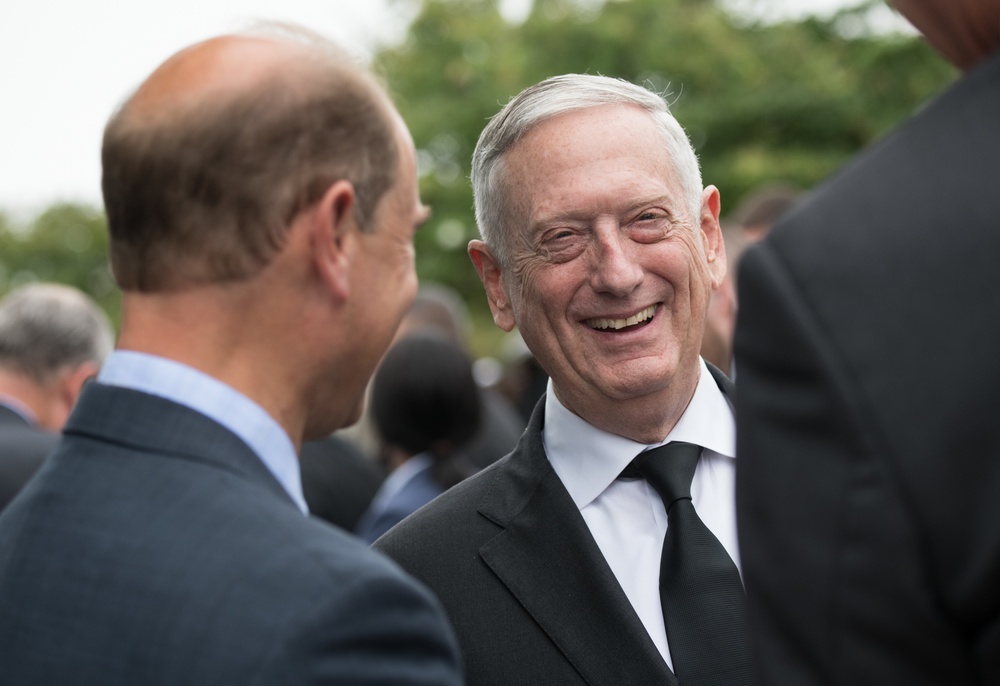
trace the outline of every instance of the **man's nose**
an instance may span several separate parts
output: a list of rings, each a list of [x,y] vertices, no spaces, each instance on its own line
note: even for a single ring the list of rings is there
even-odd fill
[[[597,242],[595,252],[595,263],[592,275],[592,286],[596,292],[608,293],[617,297],[627,296],[639,286],[643,277],[643,270],[638,262],[634,242],[624,235],[615,221],[613,226],[604,225],[597,232]]]

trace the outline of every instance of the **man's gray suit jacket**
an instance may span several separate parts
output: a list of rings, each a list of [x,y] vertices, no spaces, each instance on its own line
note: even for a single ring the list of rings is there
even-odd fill
[[[456,648],[439,607],[429,593],[392,565],[340,530],[303,515],[253,452],[237,436],[201,414],[153,395],[92,383],[85,390],[67,426],[59,448],[17,500],[0,517],[0,684],[116,686],[275,684],[459,684]]]

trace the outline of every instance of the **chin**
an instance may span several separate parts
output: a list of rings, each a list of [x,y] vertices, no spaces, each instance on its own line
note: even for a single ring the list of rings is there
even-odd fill
[[[647,396],[663,391],[669,387],[677,374],[677,368],[673,366],[665,366],[660,363],[654,365],[646,364],[629,364],[625,363],[608,370],[600,379],[595,379],[597,386],[608,396],[617,400],[626,400]]]
[[[613,385],[605,384],[602,390],[606,396],[616,401],[627,401],[651,396],[664,391],[670,384],[646,380],[642,383],[618,384]]]
[[[349,408],[345,408],[334,403],[322,404],[322,411],[316,406],[312,416],[307,423],[304,433],[304,440],[315,440],[325,438],[339,430],[356,424],[361,418],[366,405],[365,393],[362,392],[354,405]]]
[[[366,405],[366,393],[361,393],[358,399],[353,406],[332,431],[334,431],[355,425],[362,418]]]

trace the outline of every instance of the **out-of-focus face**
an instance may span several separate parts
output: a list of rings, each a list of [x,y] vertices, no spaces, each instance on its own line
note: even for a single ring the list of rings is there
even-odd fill
[[[605,420],[622,401],[647,399],[656,403],[667,394],[682,394],[685,406],[698,379],[698,360],[710,292],[725,275],[725,256],[718,220],[718,193],[712,186],[704,191],[701,216],[692,216],[661,135],[651,115],[636,107],[608,105],[558,115],[533,128],[506,156],[507,184],[514,219],[506,229],[515,234],[511,268],[501,274],[480,269],[498,325],[508,331],[516,324],[529,348],[551,377],[560,402],[592,424],[625,434]]]
[[[968,70],[1000,49],[1000,0],[889,0],[924,36],[929,43],[949,61],[961,69]]]
[[[430,213],[420,201],[418,187],[415,150],[411,136],[402,121],[397,118],[401,155],[398,177],[394,185],[379,202],[370,228],[359,236],[359,252],[353,270],[352,296],[356,305],[352,316],[356,326],[356,332],[343,332],[347,336],[356,336],[359,342],[357,356],[351,361],[363,377],[362,389],[367,382],[394,336],[398,326],[414,299],[418,286],[415,265],[414,234]],[[352,422],[360,418],[364,403],[362,391]]]

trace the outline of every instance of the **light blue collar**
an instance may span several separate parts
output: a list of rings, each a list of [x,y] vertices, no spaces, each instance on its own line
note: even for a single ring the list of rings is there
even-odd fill
[[[291,439],[284,430],[262,407],[229,386],[185,364],[149,354],[117,349],[104,362],[97,378],[100,383],[128,388],[164,398],[201,413],[228,429],[245,442],[269,470],[303,512],[308,513],[301,483],[300,464]]]

